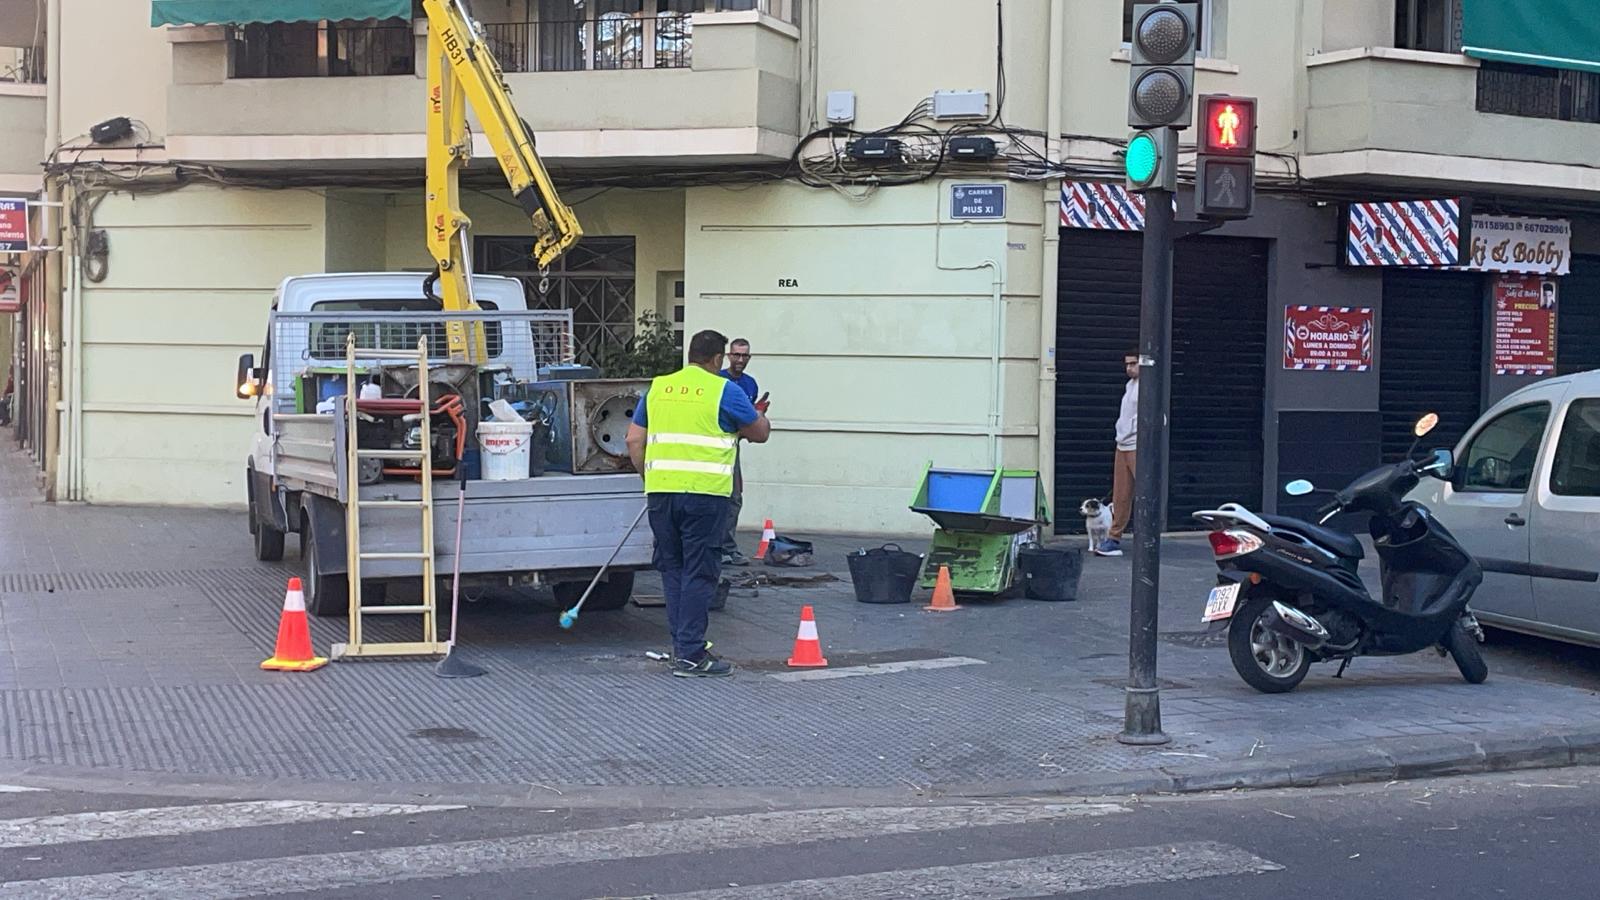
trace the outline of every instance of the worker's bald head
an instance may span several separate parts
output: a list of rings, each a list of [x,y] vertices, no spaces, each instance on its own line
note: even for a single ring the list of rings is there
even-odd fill
[[[692,364],[705,366],[714,364],[719,367],[727,346],[728,339],[721,333],[709,329],[698,332],[691,338],[688,349],[688,361]]]

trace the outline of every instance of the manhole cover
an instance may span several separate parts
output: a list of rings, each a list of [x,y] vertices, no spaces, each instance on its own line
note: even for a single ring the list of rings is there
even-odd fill
[[[478,741],[483,739],[481,735],[469,729],[450,727],[421,728],[410,733],[410,737],[450,743],[461,743]]]

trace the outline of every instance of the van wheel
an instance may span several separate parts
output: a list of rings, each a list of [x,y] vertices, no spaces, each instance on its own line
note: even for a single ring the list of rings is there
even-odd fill
[[[282,561],[284,554],[285,532],[279,530],[261,517],[254,497],[250,501],[248,514],[251,522],[251,529],[255,558],[260,561],[267,562]]]
[[[1305,678],[1312,661],[1312,654],[1301,644],[1268,628],[1264,621],[1272,600],[1263,594],[1248,599],[1234,614],[1229,624],[1228,641],[1229,655],[1235,669],[1244,681],[1256,690],[1266,693],[1282,693],[1292,691]]]
[[[585,604],[585,610],[612,611],[623,608],[631,597],[634,586],[634,572],[611,572],[596,585]],[[553,586],[554,597],[563,609],[569,608],[579,600],[588,586],[588,581],[574,582],[559,582]]]
[[[302,555],[305,566],[305,588],[307,608],[311,614],[320,617],[336,617],[348,614],[349,600],[348,580],[346,574],[326,572],[323,566],[313,523],[314,517],[305,516],[302,528]]]
[[[1456,621],[1445,635],[1444,646],[1456,664],[1463,678],[1470,684],[1480,684],[1485,682],[1489,674],[1487,664],[1483,659],[1475,638],[1460,621]]]

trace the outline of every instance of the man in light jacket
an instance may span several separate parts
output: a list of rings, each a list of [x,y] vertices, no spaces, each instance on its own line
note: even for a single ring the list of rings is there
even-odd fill
[[[1139,370],[1137,350],[1124,355],[1125,372],[1128,379],[1121,402],[1119,415],[1115,425],[1115,455],[1113,485],[1113,519],[1108,538],[1095,549],[1096,554],[1102,556],[1122,556],[1121,539],[1130,520],[1133,505],[1137,436],[1138,385]]]

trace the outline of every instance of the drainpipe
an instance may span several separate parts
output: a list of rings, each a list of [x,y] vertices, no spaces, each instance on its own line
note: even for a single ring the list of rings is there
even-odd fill
[[[1038,433],[1038,469],[1047,507],[1054,511],[1056,420],[1056,338],[1058,311],[1060,180],[1045,181],[1044,213],[1041,238],[1042,260],[1039,330]],[[1064,42],[1062,37],[1065,0],[1051,0],[1048,17],[1049,40],[1046,101],[1046,157],[1053,162],[1060,162]],[[1053,514],[1045,535],[1054,535],[1056,523]]]
[[[73,228],[69,255],[66,261],[65,281],[67,289],[67,305],[72,324],[68,337],[71,355],[69,407],[70,431],[68,437],[69,480],[67,499],[77,501],[86,500],[84,481],[83,383],[84,371],[84,344],[81,248],[77,239],[78,230]],[[61,253],[66,254],[69,248],[64,247]]]
[[[985,433],[989,446],[989,466],[995,468],[1000,467],[999,434],[1001,429],[1002,393],[1003,383],[1000,369],[1003,347],[1002,313],[1005,278],[1003,263],[999,259],[992,257],[965,263],[946,263],[943,254],[943,243],[940,237],[946,225],[943,219],[943,201],[949,181],[941,181],[935,195],[935,268],[946,271],[970,271],[987,268],[991,273],[991,321],[989,405]]]
[[[46,497],[52,501],[60,499],[57,482],[59,474],[62,400],[61,343],[62,309],[62,263],[59,250],[46,253],[45,268],[45,330],[43,343],[46,373],[46,398],[42,461],[45,467]],[[45,154],[47,159],[61,143],[61,34],[62,0],[48,0],[46,34],[46,105]],[[43,212],[46,221],[55,223],[46,232],[46,244],[61,246],[61,207],[48,207]],[[61,201],[59,182],[46,181],[47,199],[55,204]]]

